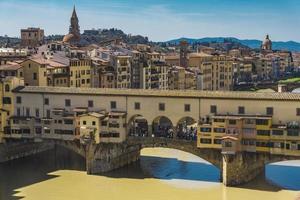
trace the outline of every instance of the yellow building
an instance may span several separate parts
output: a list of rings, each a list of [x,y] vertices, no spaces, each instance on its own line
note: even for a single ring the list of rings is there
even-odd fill
[[[102,122],[105,117],[105,114],[103,113],[91,112],[80,116],[79,115],[80,123],[80,136],[82,140],[88,140],[90,139],[95,140],[96,144],[100,143],[100,135]]]
[[[299,136],[300,132],[300,125],[296,122],[292,122],[287,124],[273,124],[272,115],[247,115],[243,114],[237,115],[227,114],[229,115],[216,115],[211,117],[211,119],[206,119],[199,124],[197,146],[200,148],[213,148],[222,149],[223,154],[224,153],[234,154],[241,151],[254,152],[264,152],[283,155],[297,155],[300,148]]]
[[[201,52],[199,53],[191,53],[189,56],[189,65],[193,70],[194,71],[201,73],[203,76],[202,84],[202,88],[200,89],[207,90],[214,90],[212,91],[221,90],[225,91],[229,90],[232,90],[233,84],[233,73],[232,60],[230,59],[226,56],[225,55],[213,54],[212,55]]]
[[[116,73],[116,87],[119,88],[131,88],[131,61],[130,63],[131,56],[121,55],[115,55],[117,56],[113,56],[112,63],[113,66]]]
[[[23,72],[24,82],[26,86],[46,86],[48,85],[47,76],[47,67],[48,63],[47,59],[41,58],[32,58],[24,61],[20,64],[23,66]]]
[[[0,94],[0,102],[1,100],[0,107],[0,143],[2,138],[1,135],[3,135],[7,126],[9,122],[9,118],[14,115],[15,109],[15,103],[17,103],[15,97],[12,92],[13,89],[19,86],[24,86],[24,82],[23,80],[16,77],[6,77],[0,81],[0,89],[1,93]]]
[[[92,61],[88,59],[71,59],[70,62],[70,87],[80,87],[89,88],[92,86],[91,75],[91,69]]]

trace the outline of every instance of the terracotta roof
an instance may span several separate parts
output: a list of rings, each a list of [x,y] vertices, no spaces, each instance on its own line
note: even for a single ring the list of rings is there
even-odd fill
[[[5,65],[0,65],[0,70],[12,71],[17,70],[21,68],[22,68],[22,66],[18,64],[7,64]]]

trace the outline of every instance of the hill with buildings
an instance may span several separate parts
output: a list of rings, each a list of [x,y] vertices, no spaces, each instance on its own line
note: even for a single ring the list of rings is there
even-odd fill
[[[260,48],[262,41],[258,40],[254,40],[246,39],[243,40],[232,37],[208,37],[204,38],[197,39],[189,38],[181,38],[168,41],[164,42],[170,44],[180,44],[178,43],[182,40],[186,40],[188,43],[192,44],[197,43],[225,43],[229,41],[239,43],[248,47],[254,49]],[[279,41],[274,41],[273,43],[272,41],[273,49],[276,50],[284,50],[295,51],[300,52],[300,43],[299,43],[292,41],[283,42]]]

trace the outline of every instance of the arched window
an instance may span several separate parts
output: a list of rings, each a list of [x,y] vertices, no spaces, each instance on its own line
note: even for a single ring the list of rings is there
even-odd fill
[[[7,83],[5,86],[5,92],[9,92],[10,91],[10,87]]]

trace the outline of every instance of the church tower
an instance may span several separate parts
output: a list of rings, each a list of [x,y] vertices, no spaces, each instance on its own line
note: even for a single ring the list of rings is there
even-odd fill
[[[74,4],[73,11],[70,21],[70,24],[69,33],[74,35],[76,38],[80,39],[80,31],[79,22],[76,11],[75,6]]]
[[[72,15],[70,21],[69,34],[65,35],[63,39],[64,44],[65,43],[78,44],[80,40],[80,31],[79,22],[76,11],[75,6],[74,4]]]

